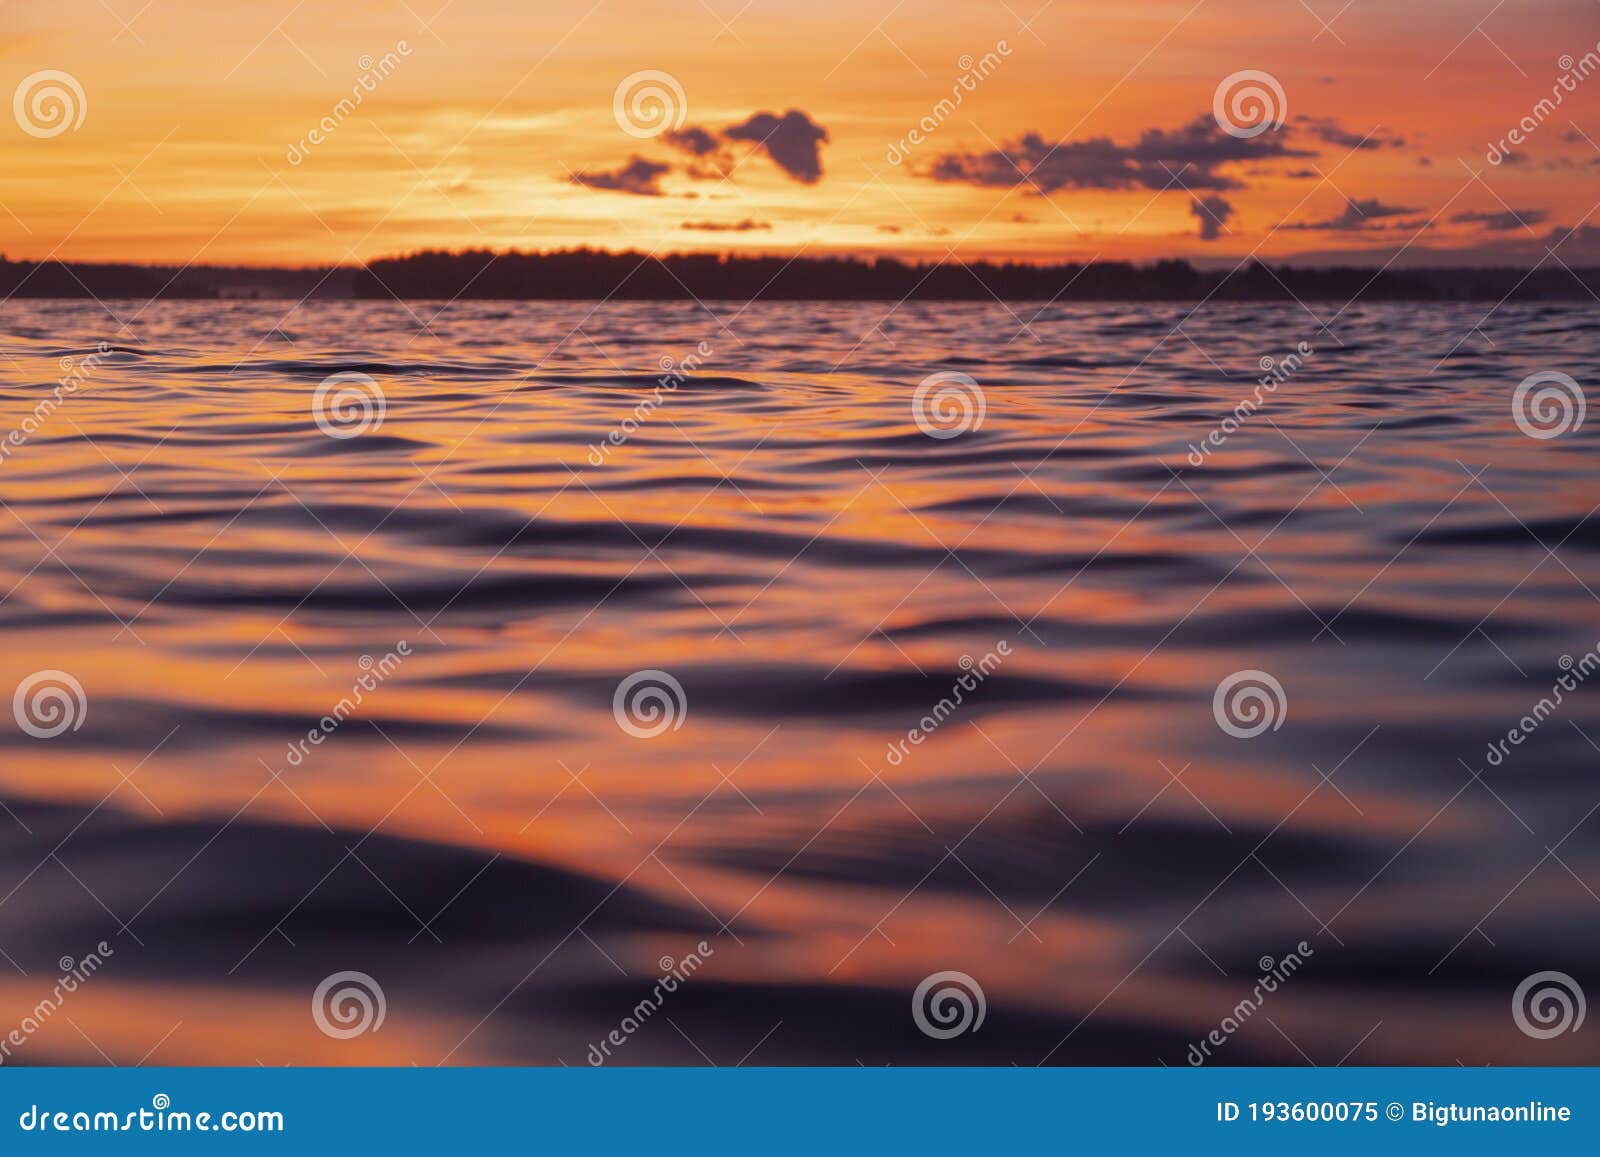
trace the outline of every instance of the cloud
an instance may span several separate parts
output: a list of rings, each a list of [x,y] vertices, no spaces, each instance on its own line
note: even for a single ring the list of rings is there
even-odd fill
[[[1240,138],[1224,132],[1211,115],[1201,115],[1178,130],[1149,129],[1142,133],[1131,154],[1140,163],[1180,163],[1208,167],[1231,161],[1257,160],[1274,156],[1313,156],[1314,151],[1292,149],[1285,144],[1280,134],[1250,138]]]
[[[682,224],[682,229],[712,232],[747,232],[761,230],[770,230],[772,226],[771,222],[753,220],[748,218],[735,223],[711,221],[687,221]]]
[[[1360,133],[1345,129],[1334,118],[1303,115],[1295,118],[1295,123],[1323,142],[1350,150],[1372,150],[1403,147],[1405,139],[1385,135],[1379,127],[1367,133]]]
[[[669,146],[698,157],[707,155],[716,151],[720,146],[716,137],[706,129],[696,126],[688,126],[680,130],[668,131],[661,139]]]
[[[663,195],[658,182],[663,174],[676,170],[693,180],[725,180],[732,172],[737,162],[729,147],[730,142],[752,142],[789,176],[806,184],[816,183],[822,176],[820,146],[830,140],[827,130],[799,110],[793,108],[780,117],[768,112],[756,112],[744,121],[717,132],[694,124],[662,134],[662,143],[690,158],[680,166],[649,160],[635,153],[626,164],[611,170],[586,171],[569,176],[570,182],[590,188],[651,196]]]
[[[693,125],[664,134],[662,139],[668,146],[688,155],[692,159],[684,168],[685,175],[695,180],[723,180],[730,174],[735,164],[734,158],[727,152],[723,142],[712,132],[702,127]]]
[[[659,196],[663,194],[659,186],[659,178],[671,169],[669,164],[651,161],[639,155],[633,155],[628,163],[616,169],[607,171],[584,171],[570,174],[570,183],[598,190],[614,191],[646,196]]]
[[[1221,196],[1211,195],[1204,198],[1192,198],[1190,206],[1190,213],[1198,218],[1200,223],[1200,239],[1204,241],[1216,240],[1220,235],[1227,221],[1234,213],[1233,206]]]
[[[830,140],[826,129],[812,121],[805,112],[792,108],[781,117],[767,112],[756,113],[742,123],[728,127],[723,133],[724,139],[755,142],[786,174],[806,184],[818,182],[822,174],[820,146]]]
[[[1339,216],[1319,221],[1286,225],[1287,229],[1339,231],[1372,231],[1391,227],[1378,224],[1382,220],[1420,212],[1418,208],[1387,205],[1376,198],[1361,200],[1347,197],[1345,210]]]
[[[1243,187],[1237,178],[1218,171],[1221,166],[1266,158],[1314,156],[1314,152],[1293,148],[1278,137],[1237,138],[1222,131],[1212,116],[1203,115],[1176,130],[1148,129],[1131,145],[1103,137],[1052,144],[1033,131],[999,148],[977,153],[947,153],[937,157],[923,175],[938,181],[1000,187],[1026,186],[1043,195],[1065,188],[1107,190],[1187,188],[1191,190],[1218,191]]]
[[[1449,219],[1455,223],[1473,223],[1482,225],[1487,231],[1496,232],[1510,231],[1544,223],[1548,218],[1548,214],[1545,210],[1531,209],[1509,209],[1502,212],[1486,212],[1478,211],[1457,213]]]

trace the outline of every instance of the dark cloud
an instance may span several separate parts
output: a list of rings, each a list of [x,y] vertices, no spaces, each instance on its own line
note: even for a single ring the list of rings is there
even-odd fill
[[[878,231],[891,234],[898,234],[902,232],[902,227],[898,225],[888,224],[881,224],[876,227]]]
[[[1295,124],[1323,142],[1350,150],[1372,150],[1403,147],[1405,139],[1386,135],[1380,128],[1367,133],[1361,133],[1346,129],[1332,117],[1315,117],[1303,115],[1295,118]]]
[[[1384,220],[1420,212],[1418,208],[1387,205],[1376,198],[1363,200],[1347,198],[1346,208],[1339,216],[1320,221],[1287,225],[1287,229],[1338,231],[1368,231],[1390,227],[1379,224]],[[1414,227],[1412,224],[1400,227]]]
[[[695,180],[723,180],[732,171],[734,160],[720,139],[710,131],[698,126],[688,126],[683,129],[666,133],[662,139],[667,145],[688,155],[691,159],[684,167],[684,174]]]
[[[773,227],[770,222],[747,219],[736,222],[698,221],[687,221],[682,224],[682,229],[711,232],[747,232],[761,230],[769,230]]]
[[[1531,209],[1509,209],[1502,212],[1486,212],[1478,211],[1458,213],[1450,218],[1453,223],[1481,224],[1487,231],[1502,232],[1525,228],[1544,223],[1548,218],[1548,214],[1545,210]]]
[[[1239,138],[1222,131],[1213,116],[1202,114],[1178,130],[1149,129],[1144,132],[1131,152],[1136,161],[1147,164],[1192,164],[1198,167],[1209,167],[1233,161],[1252,161],[1275,156],[1301,157],[1315,155],[1314,151],[1291,149],[1278,134],[1253,138]]]
[[[663,195],[659,185],[659,178],[671,169],[671,165],[652,161],[635,154],[628,163],[616,169],[607,171],[584,171],[571,174],[569,179],[571,183],[598,190],[615,191],[636,195],[653,196]]]
[[[1192,190],[1219,191],[1242,187],[1237,178],[1218,171],[1223,165],[1275,157],[1305,157],[1315,153],[1293,148],[1278,137],[1237,138],[1222,131],[1212,116],[1204,115],[1177,130],[1148,129],[1132,144],[1121,144],[1104,137],[1052,144],[1034,132],[1000,148],[978,153],[947,153],[936,158],[925,175],[939,181],[999,187],[1024,186],[1045,194],[1066,188],[1107,190],[1187,188]]]
[[[822,176],[820,145],[829,141],[829,133],[800,110],[792,109],[780,117],[766,112],[755,113],[743,122],[717,132],[693,124],[661,135],[662,143],[690,158],[677,170],[692,180],[723,180],[731,174],[737,162],[729,146],[731,142],[752,142],[788,175],[804,183],[816,183]],[[571,175],[570,182],[590,188],[652,196],[662,195],[658,179],[676,166],[633,155],[625,165],[611,170],[587,171]]]
[[[698,126],[688,126],[680,130],[668,131],[662,138],[663,142],[671,147],[698,157],[714,153],[720,146],[718,140],[713,134]]]
[[[830,140],[826,129],[812,121],[808,114],[792,108],[780,117],[767,112],[756,113],[744,122],[729,127],[722,133],[726,140],[755,142],[786,174],[806,184],[818,182],[822,174],[820,146]]]
[[[1221,196],[1211,195],[1203,198],[1192,198],[1189,211],[1200,221],[1200,238],[1204,241],[1216,240],[1220,235],[1227,221],[1234,213],[1233,206]]]

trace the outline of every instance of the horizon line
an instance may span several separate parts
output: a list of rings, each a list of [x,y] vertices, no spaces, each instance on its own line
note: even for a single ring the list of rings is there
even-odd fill
[[[1357,260],[1324,261],[1325,254],[1312,254],[1308,263],[1291,256],[1269,259],[1251,255],[1196,258],[1179,254],[1142,259],[1101,257],[1030,260],[997,256],[925,258],[871,251],[809,254],[805,251],[679,250],[661,253],[633,248],[616,249],[585,244],[552,248],[422,247],[347,263],[287,263],[155,261],[120,258],[95,259],[10,257],[0,249],[0,265],[86,267],[181,271],[247,271],[268,273],[361,272],[377,264],[409,261],[428,256],[456,258],[484,255],[494,258],[545,258],[582,255],[659,261],[709,259],[725,264],[739,261],[842,262],[876,267],[884,264],[915,268],[982,265],[1041,270],[1072,268],[1116,267],[1153,271],[1163,266],[1182,266],[1212,274],[1227,270],[1238,273],[1254,266],[1322,272],[1375,269],[1409,275],[1505,272],[1534,273],[1544,262],[1465,262],[1409,265],[1397,270],[1384,259],[1385,251],[1352,254]],[[1600,271],[1600,262],[1570,265],[1571,270]]]

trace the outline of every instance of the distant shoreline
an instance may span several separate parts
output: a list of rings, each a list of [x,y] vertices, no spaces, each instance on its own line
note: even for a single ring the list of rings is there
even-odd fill
[[[1593,301],[1600,297],[1600,269],[1490,267],[1379,269],[1357,266],[1307,266],[1253,261],[1235,269],[1201,269],[1181,260],[1034,265],[1017,263],[908,263],[889,258],[753,257],[682,254],[660,258],[635,252],[571,250],[548,253],[424,252],[352,266],[293,268],[0,261],[0,298],[232,300],[264,299],[546,301],[1087,302],[1310,301]]]

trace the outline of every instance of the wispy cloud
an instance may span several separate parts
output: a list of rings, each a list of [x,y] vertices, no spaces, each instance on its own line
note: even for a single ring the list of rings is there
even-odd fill
[[[1177,130],[1149,129],[1130,145],[1104,137],[1053,143],[1033,131],[999,148],[977,153],[950,152],[937,157],[924,175],[938,181],[1005,187],[1026,187],[1043,194],[1067,188],[1109,190],[1187,188],[1193,190],[1219,191],[1244,187],[1238,178],[1220,170],[1226,165],[1275,158],[1316,156],[1314,151],[1295,148],[1279,135],[1245,139],[1225,133],[1210,115],[1202,115]]]
[[[652,161],[634,154],[627,163],[613,170],[582,171],[571,174],[569,178],[570,183],[597,190],[612,191],[645,196],[659,196],[663,193],[659,185],[659,178],[671,169],[671,165]]]

